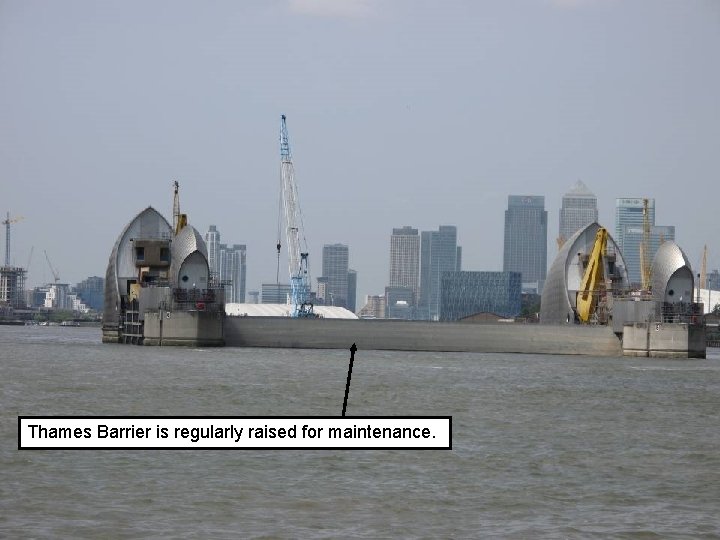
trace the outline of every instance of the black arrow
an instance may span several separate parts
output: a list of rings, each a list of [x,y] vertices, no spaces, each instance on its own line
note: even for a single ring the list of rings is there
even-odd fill
[[[342,413],[343,418],[346,412],[349,391],[351,379],[353,365],[355,353],[357,350],[356,344],[354,342],[350,349],[351,354],[348,373],[343,406]]]

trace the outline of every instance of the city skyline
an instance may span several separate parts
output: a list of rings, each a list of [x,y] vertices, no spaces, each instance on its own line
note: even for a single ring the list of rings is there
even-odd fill
[[[75,283],[104,271],[118,229],[148,204],[172,217],[172,181],[180,182],[181,209],[199,231],[214,223],[228,237],[245,244],[251,255],[246,283],[251,290],[275,281],[279,176],[278,120],[287,113],[293,140],[293,155],[313,278],[320,277],[322,245],[339,241],[352,247],[360,303],[366,294],[381,294],[387,284],[387,234],[402,223],[427,231],[444,222],[456,225],[463,242],[464,269],[502,270],[503,214],[508,193],[544,194],[549,218],[548,263],[557,251],[554,234],[563,193],[580,177],[598,197],[599,222],[612,231],[616,197],[654,197],[661,222],[676,226],[676,240],[696,267],[707,243],[709,269],[720,268],[720,226],[715,218],[720,137],[720,72],[720,28],[717,3],[521,0],[516,3],[459,1],[450,3],[347,1],[343,6],[362,5],[368,9],[307,9],[310,0],[235,3],[222,0],[203,7],[185,1],[35,3],[10,0],[0,3],[0,109],[5,128],[0,135],[0,188],[6,213],[26,218],[12,225],[12,265],[25,266],[34,247],[27,285],[40,285],[54,280],[41,254],[46,249],[63,282]],[[83,250],[71,251],[66,238],[80,238]],[[680,186],[688,185],[685,198],[675,194]]]

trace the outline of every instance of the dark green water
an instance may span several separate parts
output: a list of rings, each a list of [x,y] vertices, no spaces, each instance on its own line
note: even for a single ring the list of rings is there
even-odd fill
[[[341,411],[347,373],[347,351],[236,349],[200,350],[101,345],[99,329],[44,327],[0,327],[0,537],[15,538],[345,538],[349,537],[508,538],[718,538],[720,530],[720,354],[711,350],[708,360],[621,359],[495,354],[452,354],[357,351],[347,414],[357,415],[453,415],[453,451],[17,451],[17,415],[338,415]]]

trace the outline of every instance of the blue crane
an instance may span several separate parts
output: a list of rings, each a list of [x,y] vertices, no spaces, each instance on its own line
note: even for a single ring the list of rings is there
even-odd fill
[[[287,243],[291,291],[292,317],[315,317],[313,310],[313,305],[310,301],[310,280],[308,264],[308,251],[299,204],[297,187],[294,177],[294,170],[286,123],[286,116],[282,114],[281,119],[280,150],[281,156],[281,197],[285,220],[285,234]],[[279,235],[277,247],[279,253],[281,245]]]

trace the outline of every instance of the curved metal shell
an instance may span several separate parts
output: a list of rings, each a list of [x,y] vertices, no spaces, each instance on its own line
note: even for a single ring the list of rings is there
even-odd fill
[[[589,254],[594,244],[597,232],[601,225],[594,221],[578,231],[565,242],[555,258],[547,275],[541,298],[541,305],[540,322],[546,324],[562,324],[574,321],[575,292],[580,288],[581,270],[578,265],[578,253]],[[607,243],[607,252],[616,254],[616,266],[622,277],[623,285],[627,286],[628,281],[625,261],[615,241],[608,232]]]
[[[208,254],[206,244],[200,233],[193,227],[189,225],[182,229],[180,233],[172,239],[171,250],[171,256],[170,275],[172,281],[177,282],[179,273],[183,262],[193,253],[198,252],[203,256],[207,265]]]
[[[690,297],[676,298],[679,301],[691,302],[694,283],[691,265],[689,259],[680,247],[674,242],[670,241],[666,241],[659,247],[653,260],[651,273],[652,290],[653,300],[660,302],[671,300],[666,297],[666,290],[671,280],[671,278],[681,276],[687,281],[691,281],[690,290]]]
[[[133,278],[136,270],[134,265],[132,239],[136,238],[159,239],[164,238],[168,240],[171,236],[171,226],[167,221],[158,211],[151,207],[147,207],[135,216],[124,228],[120,234],[111,252],[106,273],[103,318],[103,326],[115,326],[119,323],[120,301],[120,280],[124,278]]]

